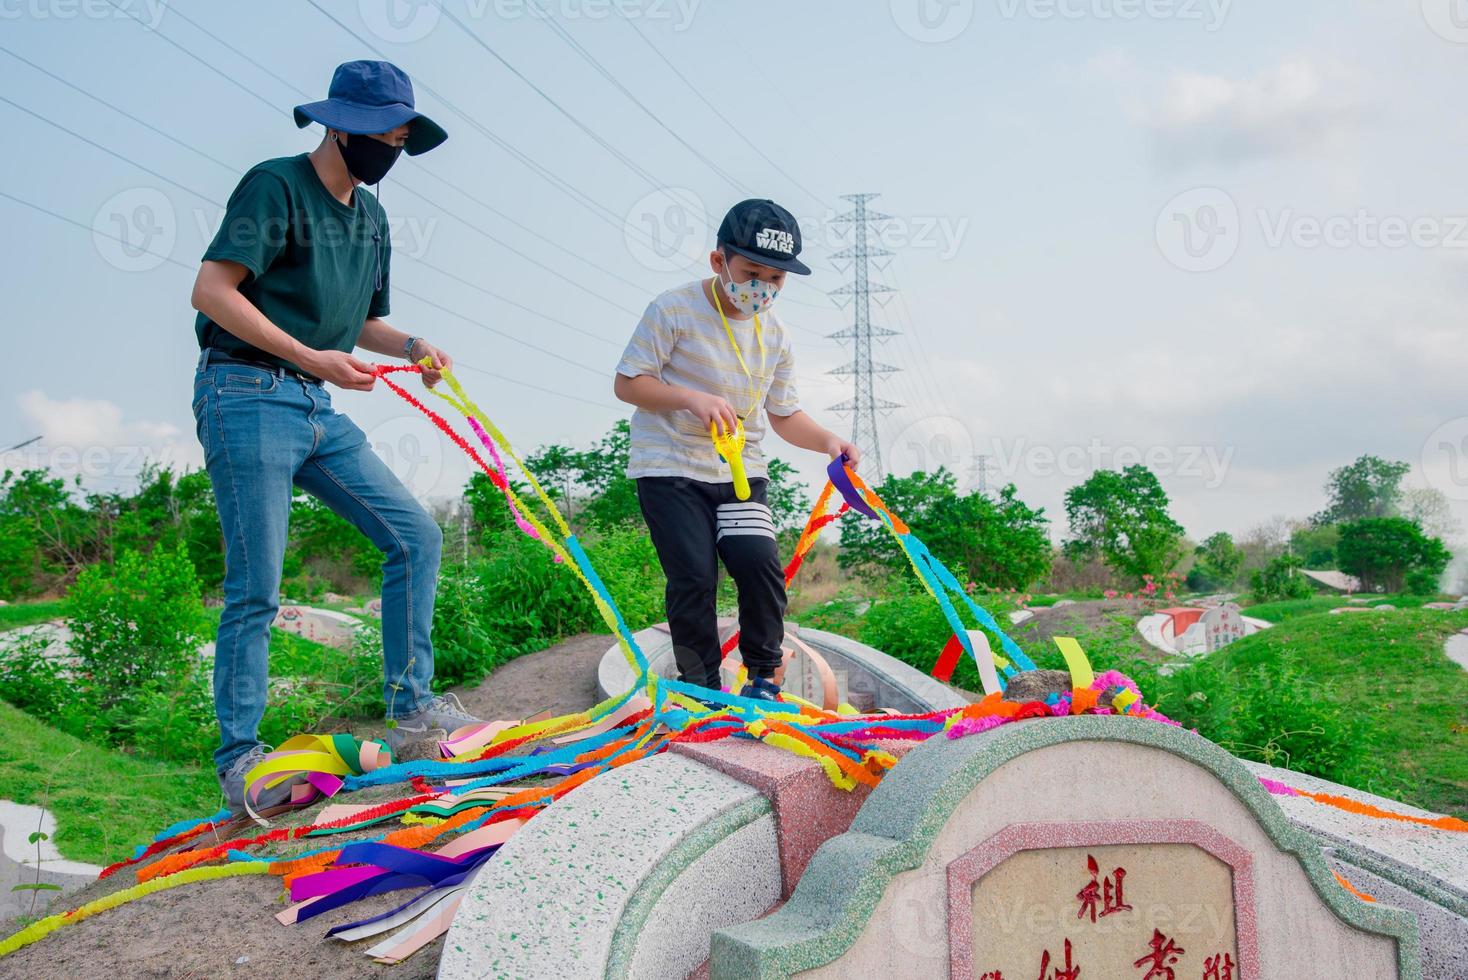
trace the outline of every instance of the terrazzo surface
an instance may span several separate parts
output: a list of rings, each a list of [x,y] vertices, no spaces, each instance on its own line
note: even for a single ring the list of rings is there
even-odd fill
[[[664,754],[607,772],[541,812],[508,842],[472,884],[448,934],[438,976],[447,980],[479,980],[490,977],[576,977],[604,975],[614,936],[630,899],[684,841],[719,816],[742,806],[769,809],[766,800],[751,787],[679,755]]]

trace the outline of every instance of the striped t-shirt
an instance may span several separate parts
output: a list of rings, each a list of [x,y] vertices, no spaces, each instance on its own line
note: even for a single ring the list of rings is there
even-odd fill
[[[754,320],[727,319],[751,375],[747,379],[702,279],[662,293],[649,304],[616,369],[629,378],[648,374],[666,383],[722,396],[743,417],[747,440],[743,456],[748,478],[766,477],[766,462],[761,446],[766,427],[766,411],[784,417],[799,412],[789,331],[773,312],[758,315],[767,357],[762,367]],[[638,407],[631,418],[629,477],[682,477],[708,483],[730,483],[730,468],[717,454],[707,429],[690,411],[651,412]]]

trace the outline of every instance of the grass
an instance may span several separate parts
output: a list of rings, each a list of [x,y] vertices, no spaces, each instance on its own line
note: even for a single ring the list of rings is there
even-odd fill
[[[4,630],[27,626],[63,617],[63,604],[61,600],[44,600],[35,602],[15,603],[0,607],[0,630]]]
[[[1247,615],[1276,623],[1301,616],[1328,612],[1332,609],[1355,605],[1375,606],[1382,604],[1390,604],[1402,609],[1415,609],[1429,602],[1439,601],[1446,597],[1431,595],[1422,596],[1402,594],[1371,594],[1352,597],[1324,595],[1318,595],[1307,599],[1278,601],[1243,606]],[[1350,603],[1350,598],[1367,599],[1365,603]]]
[[[104,865],[128,856],[135,844],[148,842],[158,830],[181,819],[211,815],[223,804],[217,783],[210,770],[143,758],[93,745],[50,727],[10,705],[0,701],[0,798],[47,807],[59,820],[54,842],[64,858]]]
[[[1279,672],[1286,661],[1300,670],[1313,692],[1367,718],[1372,750],[1367,764],[1348,784],[1438,812],[1468,817],[1468,672],[1449,660],[1442,650],[1446,637],[1468,626],[1468,612],[1405,609],[1395,612],[1348,616],[1283,610],[1278,626],[1242,639],[1209,659],[1216,667],[1235,672]]]

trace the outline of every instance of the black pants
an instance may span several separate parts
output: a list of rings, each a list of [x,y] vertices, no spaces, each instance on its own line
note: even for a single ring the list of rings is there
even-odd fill
[[[782,661],[786,592],[771,515],[766,502],[766,480],[753,479],[749,501],[737,501],[732,483],[711,484],[677,477],[646,477],[637,480],[639,503],[666,578],[666,610],[681,680],[716,690],[720,685],[719,666],[721,659],[716,603],[718,560],[722,561],[737,585],[741,655],[752,677],[772,677]]]

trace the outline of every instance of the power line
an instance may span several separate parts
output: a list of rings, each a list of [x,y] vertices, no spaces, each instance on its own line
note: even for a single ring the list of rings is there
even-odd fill
[[[813,200],[825,207],[831,207],[822,198],[799,182],[763,151],[755,142],[744,135],[743,128],[730,121],[715,104],[705,97],[702,93],[663,53],[636,24],[633,18],[624,14],[621,20],[636,33],[643,42],[703,104],[709,108],[732,132],[739,133],[746,143],[768,164]]]
[[[599,73],[606,80],[631,101],[656,124],[722,179],[737,191],[747,194],[752,193],[747,187],[728,173],[714,161],[669,126],[644,103],[549,14],[542,10],[534,0],[529,0],[532,8],[541,14],[541,21]]]
[[[400,287],[394,287],[396,292],[415,298],[446,313],[476,325],[489,332],[568,364],[590,372],[600,377],[605,375],[604,371],[592,367],[493,327],[476,319],[429,300]],[[132,160],[126,156],[97,143],[61,124],[48,119],[4,96],[0,96],[0,100],[115,157],[209,203],[223,207],[221,202]]]
[[[95,228],[39,204],[0,190],[0,197],[54,219],[95,235],[99,235],[131,248],[138,248],[143,252],[184,270],[192,275],[198,271],[195,267],[175,259],[171,255],[135,245],[126,239],[101,229]],[[602,408],[616,408],[610,404],[593,402],[575,395],[540,386],[515,378],[505,376],[459,361],[456,366],[504,381],[544,393]],[[27,442],[11,448],[8,452],[31,443]]]

